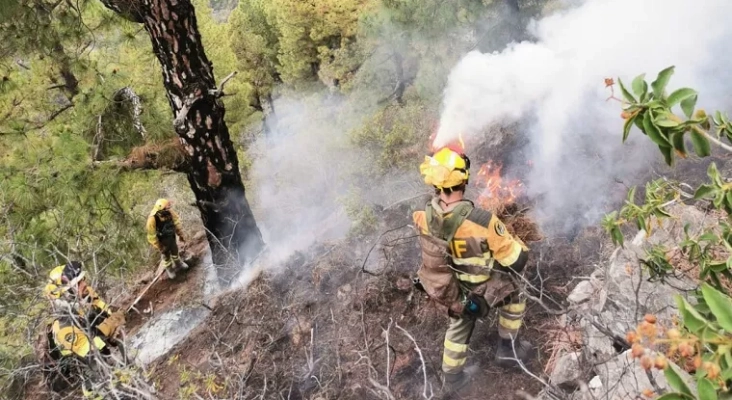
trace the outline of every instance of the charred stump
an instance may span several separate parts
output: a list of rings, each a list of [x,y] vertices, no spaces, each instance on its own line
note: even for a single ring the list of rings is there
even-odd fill
[[[162,67],[163,82],[174,117],[174,128],[189,159],[188,181],[195,195],[215,265],[220,266],[235,262],[242,263],[258,253],[263,247],[263,240],[245,195],[245,190],[239,170],[237,155],[224,120],[225,110],[220,98],[222,94],[215,82],[212,65],[205,53],[197,25],[194,7],[189,0],[101,0],[107,7],[128,20],[143,24],[151,39],[153,50]]]

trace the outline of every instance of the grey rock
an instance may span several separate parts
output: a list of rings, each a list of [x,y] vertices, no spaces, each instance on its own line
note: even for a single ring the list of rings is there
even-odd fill
[[[596,289],[593,284],[589,281],[581,281],[572,291],[567,298],[570,303],[577,304],[584,302],[592,298],[594,293]]]
[[[348,297],[350,292],[352,291],[352,286],[349,284],[345,284],[338,289],[336,294],[337,298],[342,300]]]
[[[647,313],[653,314],[663,320],[670,320],[672,316],[677,314],[674,296],[678,294],[684,294],[683,290],[695,288],[695,283],[688,279],[667,278],[668,285],[655,282],[648,282],[648,272],[643,270],[638,261],[646,256],[644,249],[636,244],[640,241],[638,237],[644,238],[645,234],[642,230],[632,243],[626,243],[626,249],[620,248],[616,250],[607,267],[606,273],[608,300],[616,310],[613,320],[633,326]],[[659,229],[651,238],[656,238],[655,234],[663,237],[669,234]],[[667,242],[669,248],[674,246],[672,242]]]
[[[580,366],[580,353],[574,352],[565,354],[558,358],[550,377],[550,382],[553,384],[558,386],[568,384],[571,386],[576,386],[573,382],[582,376],[582,372]]]
[[[584,345],[582,349],[584,357],[586,360],[593,364],[604,362],[617,354],[613,346],[613,340],[593,326],[593,325],[584,319],[580,321],[580,327],[582,331],[582,336]]]
[[[588,387],[593,397],[598,398],[603,392],[603,386],[602,381],[599,376],[595,376],[588,382]]]

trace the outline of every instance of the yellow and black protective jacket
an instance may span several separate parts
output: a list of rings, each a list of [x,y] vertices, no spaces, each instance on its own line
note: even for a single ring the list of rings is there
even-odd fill
[[[80,285],[79,282],[73,282],[66,284],[62,283],[61,276],[65,265],[59,265],[51,271],[49,280],[44,288],[44,295],[52,302],[59,300],[67,302],[73,308],[77,310],[78,315],[82,316],[86,315],[89,306],[98,313],[107,313],[111,312],[109,306],[93,288],[87,284]],[[85,280],[84,276],[80,276],[78,280]],[[77,290],[81,287],[82,293],[77,293]]]
[[[440,242],[444,241],[447,248],[447,265],[442,266],[442,274],[449,269],[457,280],[470,286],[481,284],[490,280],[492,271],[496,270],[521,272],[528,259],[528,249],[522,241],[509,233],[502,221],[488,211],[475,207],[470,200],[462,200],[450,211],[444,211],[439,203],[439,198],[435,197],[426,206],[424,211],[416,211],[412,216],[421,237],[427,239],[436,238]],[[431,246],[434,242],[422,240],[423,254],[423,261],[428,269],[439,271],[439,261],[430,256],[430,251],[425,248]],[[435,283],[446,287],[447,282]],[[453,296],[447,292],[444,296]]]
[[[92,350],[92,346],[101,351],[107,347],[107,343],[99,336],[90,337],[87,333],[75,324],[71,317],[66,316],[55,319],[52,323],[50,328],[51,332],[49,339],[53,340],[49,343],[52,353],[58,352],[59,355],[65,357],[75,355],[82,358],[86,357]]]
[[[173,237],[177,234],[179,238],[184,238],[182,226],[178,214],[172,210],[159,210],[154,208],[148,217],[146,226],[147,230],[147,239],[150,244],[157,249],[159,249],[160,243],[160,239]]]

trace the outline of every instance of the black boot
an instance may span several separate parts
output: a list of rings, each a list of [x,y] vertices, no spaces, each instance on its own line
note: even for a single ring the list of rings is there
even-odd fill
[[[496,352],[495,361],[498,366],[503,368],[520,367],[519,364],[514,360],[519,359],[526,367],[533,356],[534,350],[533,345],[528,341],[517,339],[512,343],[512,339],[500,339]]]

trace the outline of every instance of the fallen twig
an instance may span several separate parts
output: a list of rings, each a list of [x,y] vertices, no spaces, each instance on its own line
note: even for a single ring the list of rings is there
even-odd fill
[[[423,397],[428,400],[434,397],[432,386],[428,384],[427,377],[426,364],[422,352],[413,336],[410,333],[400,326],[399,327],[398,323],[394,325],[405,334],[413,343],[418,354],[420,358],[422,371],[423,371]],[[429,388],[429,396],[428,393],[428,386]]]
[[[369,274],[373,276],[381,275],[365,270],[365,266],[370,255],[375,247],[378,245],[381,238],[388,233],[401,229],[405,227],[409,226],[409,224],[404,224],[404,225],[388,230],[380,234],[377,238],[374,244],[372,245],[365,258],[360,271]]]

